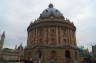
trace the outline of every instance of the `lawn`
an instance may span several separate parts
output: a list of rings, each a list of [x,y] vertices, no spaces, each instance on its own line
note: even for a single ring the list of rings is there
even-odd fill
[[[19,62],[0,62],[1,63],[21,63]]]

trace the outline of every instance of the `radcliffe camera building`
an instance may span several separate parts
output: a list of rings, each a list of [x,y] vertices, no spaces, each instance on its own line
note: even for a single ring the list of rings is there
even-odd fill
[[[57,9],[54,8],[53,4],[50,3],[47,9],[44,10],[40,15],[38,19],[31,23],[27,29],[28,33],[27,43],[27,47],[26,47],[24,55],[26,56],[23,56],[27,59],[31,59],[35,61],[36,60],[41,62],[41,63],[45,62],[43,63],[57,63],[70,62],[75,63],[79,58],[77,49],[76,38],[75,31],[76,33],[76,28],[72,22],[69,21],[71,20],[65,19],[65,18],[61,12]]]

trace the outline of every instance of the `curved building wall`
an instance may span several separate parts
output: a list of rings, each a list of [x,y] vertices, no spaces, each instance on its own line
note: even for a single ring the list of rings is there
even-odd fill
[[[33,45],[41,44],[44,45],[76,45],[76,41],[75,32],[76,29],[74,25],[71,23],[64,20],[60,21],[54,21],[53,19],[53,22],[51,18],[49,21],[43,21],[43,20],[32,23],[28,28],[28,41],[27,45],[31,47]]]

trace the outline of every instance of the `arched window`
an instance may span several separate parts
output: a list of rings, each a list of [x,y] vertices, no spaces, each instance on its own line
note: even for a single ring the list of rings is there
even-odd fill
[[[65,51],[65,57],[71,59],[70,51],[66,50],[68,51]]]
[[[48,10],[45,11],[48,12]]]

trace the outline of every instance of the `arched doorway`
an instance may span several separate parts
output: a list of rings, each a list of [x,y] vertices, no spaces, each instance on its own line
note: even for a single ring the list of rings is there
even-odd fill
[[[57,56],[57,52],[55,50],[51,50],[50,53],[48,62],[51,63],[57,63],[57,61],[56,58],[57,60],[56,54]]]
[[[41,58],[42,57],[42,53],[41,50],[38,50],[38,57]]]
[[[65,53],[65,57],[69,59],[71,59],[70,51],[68,50],[66,50]]]
[[[71,55],[69,50],[66,50],[65,53],[65,62],[67,63],[71,63]]]

